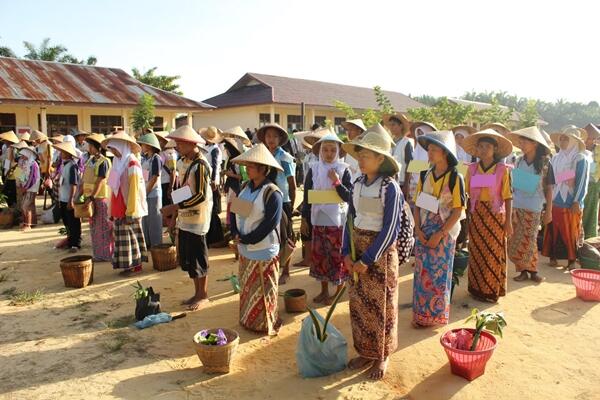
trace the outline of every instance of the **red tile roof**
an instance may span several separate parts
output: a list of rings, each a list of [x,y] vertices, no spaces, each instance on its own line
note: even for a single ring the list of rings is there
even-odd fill
[[[63,63],[0,57],[0,103],[31,103],[64,105],[111,106],[135,106],[140,96],[145,93],[152,95],[155,100],[155,107],[160,108],[194,110],[214,108],[207,104],[199,102],[141,83],[120,69]]]
[[[220,108],[249,105],[277,103],[282,104],[299,104],[303,102],[310,106],[324,106],[333,107],[335,99],[342,101],[357,109],[378,108],[372,88],[365,88],[317,81],[251,73],[247,73],[226,92],[203,101]],[[426,106],[399,92],[384,91],[396,111],[405,111],[409,108],[416,108]]]

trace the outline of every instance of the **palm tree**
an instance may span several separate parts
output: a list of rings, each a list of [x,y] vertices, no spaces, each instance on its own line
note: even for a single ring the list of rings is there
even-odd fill
[[[55,61],[69,63],[95,65],[97,60],[94,56],[90,56],[87,60],[79,60],[75,57],[67,52],[67,48],[61,44],[50,46],[50,38],[45,38],[38,48],[33,44],[31,42],[25,41],[23,43],[28,52],[24,57],[32,60]]]
[[[16,54],[7,46],[0,46],[0,56],[7,57],[16,57]]]

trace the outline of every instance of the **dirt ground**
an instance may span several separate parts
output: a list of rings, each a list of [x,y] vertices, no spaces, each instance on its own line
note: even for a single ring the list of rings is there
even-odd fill
[[[509,399],[600,399],[600,304],[577,300],[569,274],[542,264],[541,271],[548,280],[540,285],[509,281],[509,293],[494,306],[472,300],[466,293],[466,279],[456,290],[451,311],[451,325],[435,329],[416,330],[411,327],[412,267],[402,265],[400,277],[399,349],[392,357],[386,378],[380,382],[368,382],[362,374],[347,370],[325,378],[302,379],[296,370],[295,349],[301,322],[308,314],[285,314],[281,297],[280,310],[285,324],[278,337],[270,338],[247,332],[238,325],[238,295],[234,294],[229,283],[215,281],[237,271],[237,263],[228,249],[211,249],[209,287],[211,302],[207,309],[188,314],[186,318],[143,330],[131,327],[134,305],[132,284],[138,279],[161,293],[162,309],[171,312],[182,311],[181,300],[191,295],[193,285],[180,269],[159,273],[146,263],[143,275],[133,278],[120,278],[107,262],[95,264],[94,284],[84,289],[64,288],[58,260],[69,255],[63,250],[54,250],[60,225],[43,225],[28,233],[12,230],[0,230],[0,398],[17,399],[121,398],[126,399]],[[446,356],[439,342],[440,333],[462,325],[473,307],[505,311],[508,326],[483,376],[471,383],[451,374]],[[241,336],[230,374],[225,375],[206,375],[192,345],[192,336],[199,330],[211,327],[224,327],[237,330]],[[319,284],[309,277],[306,268],[292,269],[292,279],[283,289],[299,287],[307,290],[310,299],[319,291]],[[354,353],[346,298],[339,304],[332,321],[348,340],[350,358]],[[16,306],[11,304],[16,293],[30,293],[41,289],[32,305]],[[92,254],[87,223],[83,229],[84,245],[81,254]],[[295,262],[301,256],[298,250],[294,256]],[[509,277],[515,273],[510,265]]]

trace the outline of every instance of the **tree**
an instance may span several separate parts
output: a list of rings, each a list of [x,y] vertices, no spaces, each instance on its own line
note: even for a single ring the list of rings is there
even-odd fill
[[[23,42],[24,46],[28,52],[24,56],[24,58],[34,60],[53,61],[67,63],[79,64],[96,65],[97,60],[94,56],[90,56],[87,60],[79,60],[75,57],[67,52],[68,51],[66,47],[62,45],[50,45],[50,38],[45,38],[37,48],[33,43],[26,41]]]
[[[16,57],[16,55],[12,50],[12,49],[7,46],[0,46],[0,56],[7,57]]]
[[[511,118],[513,113],[513,109],[509,108],[502,107],[496,98],[492,98],[491,103],[491,107],[481,110],[474,115],[474,120],[483,125],[490,123],[501,123],[507,125]]]
[[[132,73],[135,79],[143,83],[154,87],[160,89],[174,93],[180,95],[184,94],[179,89],[180,85],[174,81],[180,79],[179,75],[170,76],[166,75],[156,75],[155,73],[158,67],[153,67],[143,73],[136,68],[132,68]]]
[[[348,104],[339,100],[334,100],[334,106],[339,110],[344,113],[347,119],[354,119],[361,118],[366,127],[370,127],[382,121],[384,115],[394,113],[394,109],[392,103],[382,90],[380,86],[374,86],[374,96],[379,108],[378,110],[371,109],[367,109],[360,113],[355,110]]]
[[[536,126],[538,122],[539,118],[539,114],[537,108],[537,100],[529,99],[525,108],[520,114],[520,127],[523,128],[527,127]]]
[[[154,97],[148,94],[142,94],[139,99],[138,104],[132,113],[132,126],[135,132],[141,133],[147,129],[152,128],[154,121]]]
[[[413,121],[425,121],[433,123],[438,129],[450,129],[455,126],[469,123],[473,118],[475,114],[475,110],[473,106],[469,105],[468,106],[452,102],[442,96],[432,107],[426,108],[413,108],[408,110],[408,114]]]

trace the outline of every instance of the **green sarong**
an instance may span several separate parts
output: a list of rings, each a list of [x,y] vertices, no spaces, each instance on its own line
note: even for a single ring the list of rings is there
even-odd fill
[[[584,207],[582,220],[585,239],[598,236],[598,212],[600,189],[600,181],[595,183],[591,177],[588,187],[588,191],[584,200]]]

